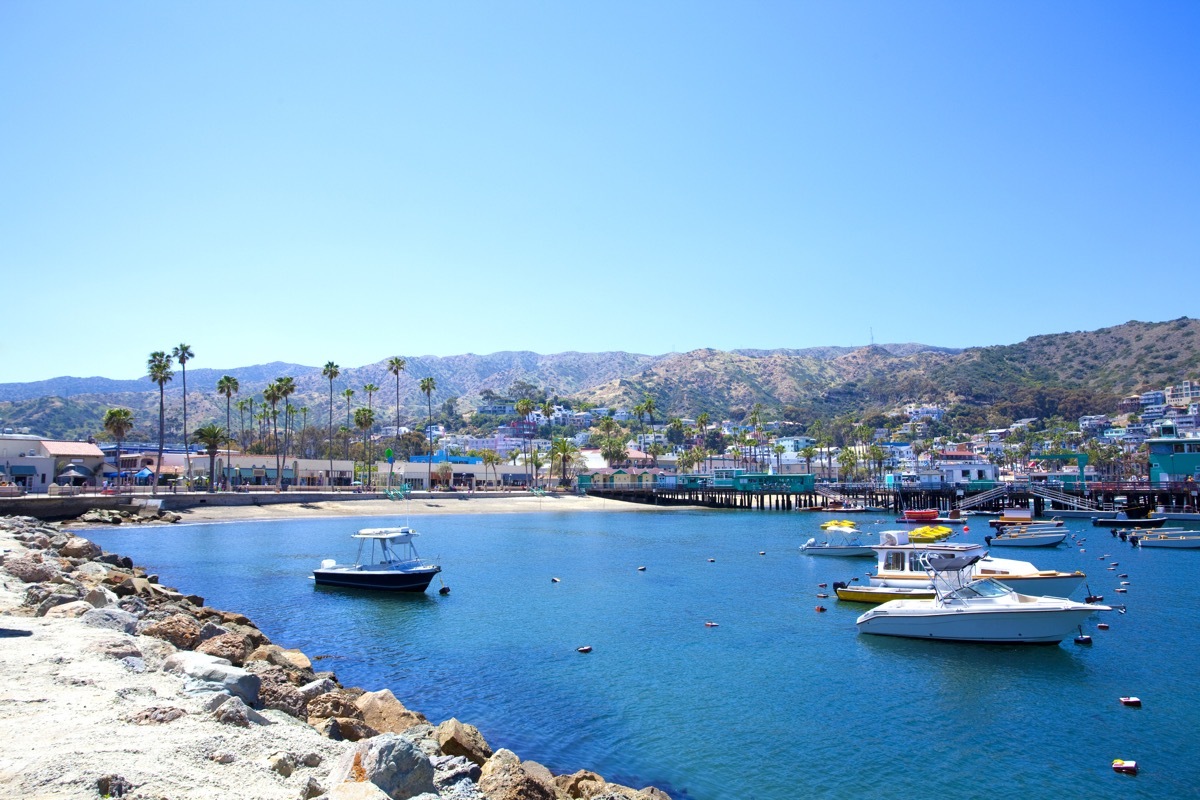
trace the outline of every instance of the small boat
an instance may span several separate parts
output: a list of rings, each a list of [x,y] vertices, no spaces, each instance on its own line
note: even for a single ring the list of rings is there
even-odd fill
[[[1097,610],[1111,610],[1108,606],[1087,605],[1060,598],[1022,595],[990,578],[972,578],[974,564],[981,559],[980,555],[965,557],[927,553],[922,557],[936,594],[932,600],[891,600],[864,613],[856,621],[859,630],[867,634],[963,642],[1019,644],[1056,644],[1074,633],[1085,619]]]
[[[842,527],[847,528],[854,528],[856,524],[853,520],[832,520],[821,523],[820,527],[825,530]]]
[[[906,521],[915,522],[929,522],[937,519],[940,512],[936,509],[907,509],[903,511],[903,516]]]
[[[1122,509],[1112,517],[1104,517],[1096,516],[1092,518],[1092,526],[1119,528],[1158,528],[1164,525],[1168,519],[1164,516],[1154,516],[1154,510],[1149,506],[1130,506]]]
[[[1006,528],[992,536],[984,536],[985,541],[989,546],[1048,547],[1056,546],[1066,540],[1067,532],[1054,529],[1026,528]]]
[[[1011,508],[1003,511],[999,517],[989,520],[989,524],[993,527],[1002,528],[1014,526],[1023,527],[1037,526],[1042,527],[1061,527],[1065,524],[1062,519],[1056,517],[1046,520],[1040,520],[1034,519],[1032,510]]]
[[[858,537],[860,532],[853,528],[841,526],[835,526],[826,529],[825,533],[829,534],[827,541],[819,542],[814,538],[810,538],[799,550],[808,555],[840,556],[845,557],[874,557],[875,553],[873,547],[862,543]]]
[[[405,592],[424,592],[436,574],[441,571],[440,565],[419,558],[412,541],[418,534],[409,527],[393,528],[369,528],[360,530],[350,536],[360,542],[355,564],[343,565],[326,558],[312,574],[317,585]]]
[[[924,553],[934,553],[945,556],[980,557],[972,566],[974,577],[991,577],[1027,595],[1067,597],[1084,582],[1086,575],[1080,571],[1067,572],[1039,569],[1028,561],[993,557],[978,543],[910,543],[905,530],[881,531],[879,545],[874,547],[878,559],[875,573],[868,577],[872,586],[932,589],[932,582],[923,563]]]
[[[1144,534],[1137,538],[1136,544],[1141,547],[1160,548],[1191,549],[1200,548],[1200,534],[1188,535],[1160,531],[1152,535]]]
[[[839,581],[834,583],[834,587],[837,598],[842,601],[876,604],[880,604],[891,600],[904,599],[932,599],[936,596],[933,588],[914,588],[904,587],[847,585]]]

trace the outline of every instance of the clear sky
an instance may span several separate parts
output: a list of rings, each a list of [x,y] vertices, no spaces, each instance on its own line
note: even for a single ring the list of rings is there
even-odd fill
[[[909,341],[956,347],[1017,342],[1031,335],[1196,315],[1200,307],[1200,3],[1192,2],[377,2],[12,2],[0,11],[0,383],[69,375],[141,376],[148,352],[186,342],[197,352],[191,367],[228,368],[272,361],[356,366],[394,355],[625,350],[639,352],[850,345]]]

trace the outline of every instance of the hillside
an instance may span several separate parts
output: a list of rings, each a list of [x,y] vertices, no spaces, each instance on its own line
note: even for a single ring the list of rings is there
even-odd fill
[[[739,417],[758,402],[773,413],[799,420],[892,408],[905,402],[937,402],[997,410],[1001,413],[1042,415],[1111,411],[1120,396],[1200,376],[1199,320],[1185,318],[1160,323],[1134,322],[1095,331],[1038,335],[1018,344],[956,350],[916,344],[725,351],[707,349],[653,356],[620,352],[539,354],[527,351],[445,357],[411,356],[399,383],[401,422],[419,421],[427,409],[417,383],[432,376],[438,384],[431,401],[436,405],[457,397],[459,412],[471,410],[485,388],[502,393],[516,381],[525,381],[560,397],[603,405],[631,406],[650,393],[662,415],[693,416],[705,410],[714,418]],[[116,381],[104,378],[58,378],[29,384],[0,384],[0,417],[6,427],[27,427],[42,435],[79,438],[98,432],[104,411],[115,404],[134,409],[137,426],[131,439],[156,438],[158,391],[148,380]],[[214,392],[218,377],[233,374],[242,383],[238,397],[261,401],[261,391],[272,378],[292,375],[297,389],[290,402],[313,422],[328,420],[330,386],[318,367],[278,363],[226,370],[188,369],[189,427],[225,418],[225,401]],[[365,383],[381,387],[371,400],[382,425],[395,419],[396,381],[383,362],[343,369],[334,386],[334,424],[345,423],[346,403],[340,392],[348,386],[354,389],[353,406],[366,405]],[[181,429],[181,383],[179,372],[168,388],[168,438]]]

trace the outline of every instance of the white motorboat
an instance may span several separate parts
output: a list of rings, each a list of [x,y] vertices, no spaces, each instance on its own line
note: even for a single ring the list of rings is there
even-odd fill
[[[355,564],[338,564],[334,559],[326,559],[312,574],[317,585],[405,592],[424,592],[435,575],[442,571],[439,565],[419,558],[412,541],[418,534],[410,527],[362,529],[351,535],[360,542]]]
[[[1200,533],[1192,532],[1186,533],[1160,530],[1154,533],[1132,534],[1129,539],[1139,547],[1160,548],[1189,549],[1200,549]]]
[[[1042,547],[1051,547],[1062,543],[1067,537],[1067,531],[1061,529],[1032,526],[1024,527],[1005,528],[996,534],[984,537],[989,546]]]
[[[935,591],[933,600],[906,599],[889,601],[861,615],[856,622],[860,631],[868,634],[952,641],[987,643],[1056,644],[1074,633],[1084,620],[1096,611],[1111,610],[1109,606],[1089,605],[1052,597],[1036,597],[1020,594],[991,578],[972,578],[972,566],[982,558],[978,555],[966,557],[930,553],[922,556]]]
[[[873,548],[878,558],[875,573],[868,578],[871,586],[928,589],[932,588],[932,581],[923,563],[924,554],[937,554],[942,556],[979,557],[972,565],[972,577],[992,577],[1025,594],[1036,596],[1068,597],[1087,577],[1082,571],[1067,572],[1052,570],[1041,570],[1028,561],[993,557],[978,543],[909,543],[906,530],[882,531],[879,544]]]
[[[859,538],[860,532],[854,528],[845,526],[822,527],[829,536],[825,542],[818,542],[815,538],[811,538],[799,548],[807,555],[816,555],[854,557],[874,557],[874,547],[862,543]]]

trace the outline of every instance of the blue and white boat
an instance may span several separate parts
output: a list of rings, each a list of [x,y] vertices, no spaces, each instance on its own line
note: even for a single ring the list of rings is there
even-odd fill
[[[409,527],[392,528],[367,528],[352,534],[352,538],[359,540],[359,549],[355,564],[338,564],[334,559],[325,559],[312,574],[317,585],[404,592],[424,592],[434,577],[442,570],[438,564],[421,559],[417,553],[413,541],[418,534]]]

